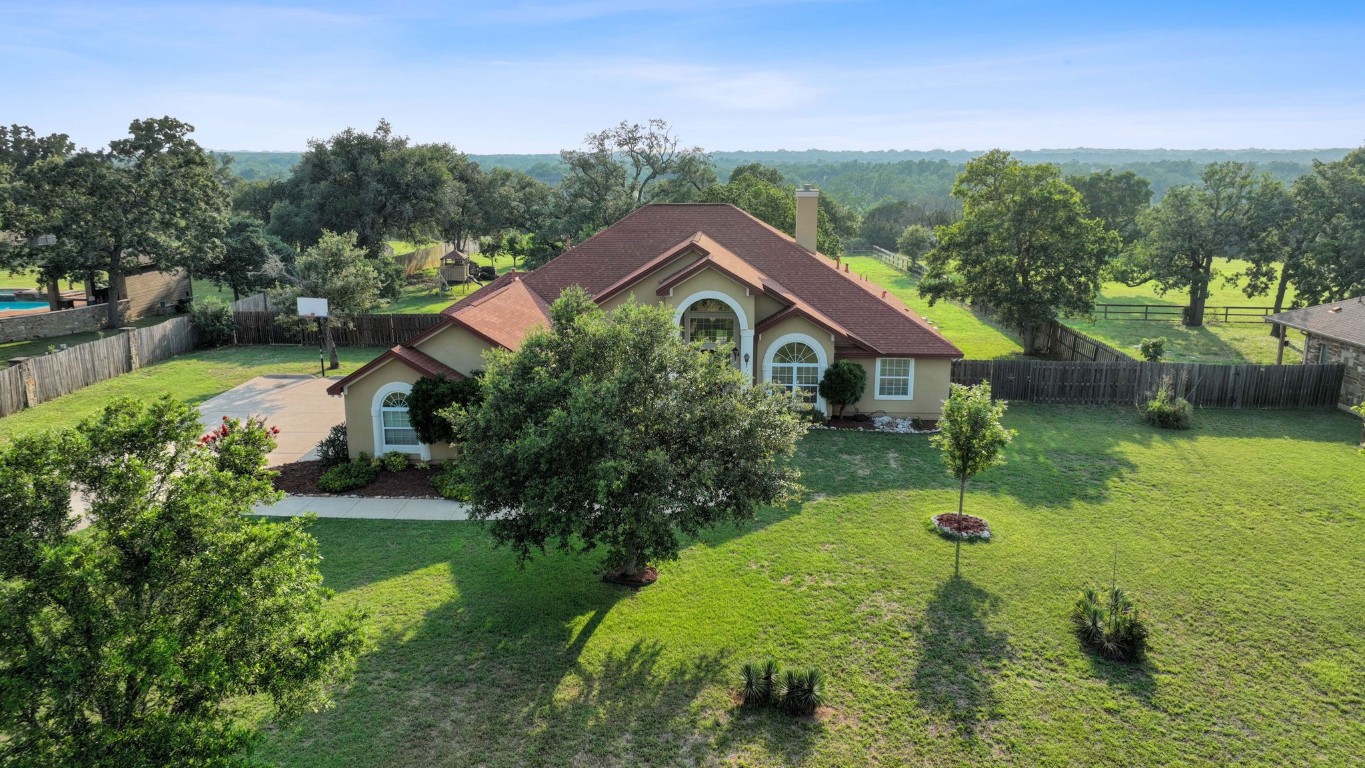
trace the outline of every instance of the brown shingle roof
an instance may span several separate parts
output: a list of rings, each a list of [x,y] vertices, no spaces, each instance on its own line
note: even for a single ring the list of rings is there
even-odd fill
[[[529,289],[550,302],[565,288],[577,284],[596,296],[700,233],[763,274],[772,278],[796,302],[871,346],[877,354],[925,357],[961,357],[962,353],[942,335],[894,298],[882,296],[879,288],[841,272],[831,260],[800,248],[794,239],[729,204],[652,204],[641,208],[523,278]]]
[[[1265,321],[1282,325],[1350,344],[1365,347],[1365,296],[1326,304],[1291,310],[1267,317]]]
[[[506,273],[492,283],[443,311],[444,316],[468,328],[492,343],[510,350],[516,350],[525,336],[535,326],[549,326],[548,304],[545,299],[528,288],[522,274]]]
[[[388,360],[398,360],[428,378],[434,378],[441,374],[456,380],[466,378],[460,372],[414,348],[406,345],[398,345],[372,360],[357,370],[328,387],[327,393],[332,396],[340,396],[349,384],[361,378]]]

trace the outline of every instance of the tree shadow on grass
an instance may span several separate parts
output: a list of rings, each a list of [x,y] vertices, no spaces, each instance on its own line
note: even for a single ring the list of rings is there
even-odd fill
[[[996,716],[999,703],[994,688],[994,676],[1011,654],[1006,633],[989,630],[986,621],[998,608],[1000,599],[963,578],[954,577],[939,587],[928,602],[922,622],[914,630],[918,636],[920,653],[911,683],[922,705],[933,714],[946,720],[961,738],[974,739],[983,725]]]
[[[1131,664],[1107,660],[1092,652],[1082,649],[1086,653],[1091,673],[1095,677],[1103,680],[1110,688],[1123,693],[1139,701],[1149,707],[1154,707],[1153,700],[1157,687],[1150,661],[1135,664]]]
[[[445,544],[449,574],[417,574],[408,593],[400,592],[401,578],[386,584],[394,595],[413,594],[412,621],[382,624],[390,629],[361,661],[352,684],[338,696],[336,709],[307,718],[273,735],[263,752],[266,759],[288,765],[489,766],[542,766],[615,764],[665,765],[705,763],[717,731],[712,707],[695,703],[705,690],[729,679],[728,653],[678,650],[667,637],[617,629],[604,639],[599,631],[619,602],[641,599],[633,590],[600,582],[596,557],[553,553],[535,559],[519,570],[512,552],[495,546],[475,525],[428,533]],[[421,592],[452,589],[455,597],[423,601]],[[734,737],[761,739],[763,734],[744,731]],[[375,613],[400,606],[371,606]],[[430,558],[415,557],[404,568]],[[324,568],[340,566],[333,559]]]

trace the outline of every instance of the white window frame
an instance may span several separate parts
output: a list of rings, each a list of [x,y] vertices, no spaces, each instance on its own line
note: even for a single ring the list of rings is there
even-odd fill
[[[826,412],[826,404],[824,398],[819,395],[818,384],[829,364],[824,346],[814,338],[804,333],[788,333],[773,340],[766,349],[763,362],[763,381],[773,383],[772,371],[776,354],[780,349],[789,343],[796,342],[802,343],[811,349],[817,357],[816,396],[814,406],[822,412]]]
[[[409,396],[413,385],[403,382],[391,382],[379,388],[372,401],[372,415],[374,434],[374,446],[375,456],[379,456],[389,451],[398,451],[408,454],[416,454],[423,460],[430,460],[431,456],[429,446],[425,444],[406,445],[390,444],[385,441],[385,430],[383,422],[384,401],[389,395],[398,393]]]
[[[874,394],[876,399],[883,400],[909,401],[914,399],[915,358],[877,358],[875,369],[875,387]],[[885,377],[889,379],[900,380],[907,379],[907,395],[882,395],[883,365],[883,360],[905,361],[909,363],[908,376],[898,375]]]

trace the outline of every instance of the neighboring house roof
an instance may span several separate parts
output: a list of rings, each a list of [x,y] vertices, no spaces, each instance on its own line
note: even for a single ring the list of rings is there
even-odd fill
[[[1349,344],[1365,347],[1365,296],[1326,304],[1291,310],[1267,317],[1266,321]]]
[[[327,393],[332,396],[342,395],[346,387],[362,378],[390,360],[397,360],[428,378],[434,378],[441,374],[456,380],[466,378],[459,371],[408,345],[397,345],[347,376],[328,387]]]

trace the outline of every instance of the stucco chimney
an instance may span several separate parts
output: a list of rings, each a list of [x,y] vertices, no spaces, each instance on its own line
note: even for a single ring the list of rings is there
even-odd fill
[[[797,244],[803,248],[813,253],[817,252],[817,231],[819,190],[809,185],[805,185],[796,191],[796,224],[795,239]]]

